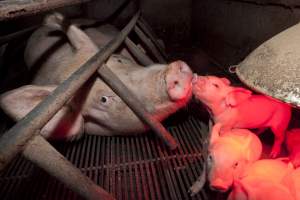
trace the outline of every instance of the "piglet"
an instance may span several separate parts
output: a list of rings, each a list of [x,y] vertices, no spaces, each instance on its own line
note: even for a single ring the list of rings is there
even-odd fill
[[[287,178],[294,170],[292,166],[279,160],[264,159],[255,162],[247,167],[237,180],[235,179],[231,193],[229,195],[228,200],[265,200],[266,198],[274,200],[291,200],[295,198],[289,187],[285,183]]]
[[[292,129],[287,131],[286,134],[286,143],[287,149],[289,152],[289,158],[292,163],[294,166],[296,168],[300,166],[300,128],[295,128],[297,129]]]
[[[261,155],[262,151],[262,146],[261,142],[257,136],[249,130],[245,129],[232,129],[228,131],[224,135],[220,136],[219,133],[221,126],[220,124],[216,124],[212,129],[211,133],[211,137],[209,149],[208,161],[208,171],[209,169],[208,178],[210,183],[210,187],[215,190],[223,192],[227,191],[231,186],[235,178],[239,176],[244,170],[246,166],[259,159]]]
[[[288,187],[291,193],[294,197],[294,199],[299,200],[300,200],[300,168],[298,168],[293,171],[287,176],[284,178],[283,183],[286,187]]]
[[[253,95],[251,91],[240,87],[234,87],[230,85],[230,81],[225,78],[221,78],[214,76],[199,76],[193,79],[193,93],[195,97],[207,106],[215,123],[221,123],[221,133],[225,132],[233,128],[257,128],[261,129],[266,128],[271,128],[275,136],[275,138],[271,153],[271,157],[276,157],[280,152],[282,144],[284,140],[284,134],[290,121],[291,113],[291,109],[289,105],[277,101],[263,95]]]

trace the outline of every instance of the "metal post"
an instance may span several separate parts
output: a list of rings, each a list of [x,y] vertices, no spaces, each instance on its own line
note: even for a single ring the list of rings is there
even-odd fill
[[[100,200],[98,199],[107,200],[113,200],[114,198],[107,192],[102,188],[94,183],[87,177],[77,168],[73,166],[70,162],[53,147],[43,138],[39,134],[34,137],[28,142],[22,154],[29,160],[43,169],[51,175],[58,179],[62,182],[68,187],[86,199],[93,200]]]

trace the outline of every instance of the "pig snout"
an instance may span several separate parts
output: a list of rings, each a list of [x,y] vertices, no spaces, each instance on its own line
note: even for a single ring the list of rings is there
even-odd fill
[[[227,184],[223,181],[221,179],[218,179],[214,180],[214,181],[210,183],[210,188],[213,190],[221,192],[226,192],[229,188]]]
[[[204,87],[206,87],[207,79],[205,76],[196,76],[198,77],[194,77],[193,80],[192,85],[193,83],[193,92],[198,98],[203,99],[199,96],[203,96],[200,94],[205,91],[206,88]]]
[[[168,94],[171,100],[176,101],[189,98],[191,96],[192,84],[193,74],[191,70],[187,64],[185,62],[181,61],[175,61],[169,65],[166,75],[166,82],[167,86]]]

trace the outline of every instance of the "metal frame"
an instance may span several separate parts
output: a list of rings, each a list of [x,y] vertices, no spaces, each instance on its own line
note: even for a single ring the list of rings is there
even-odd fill
[[[39,135],[39,131],[56,113],[97,70],[100,75],[104,80],[128,105],[137,115],[144,122],[151,128],[152,128],[159,138],[163,140],[170,149],[176,149],[177,143],[171,135],[162,125],[162,124],[152,117],[134,95],[130,93],[126,86],[103,64],[108,58],[124,41],[130,48],[132,54],[142,60],[146,58],[147,65],[154,62],[149,58],[132,42],[128,45],[129,38],[127,36],[136,25],[139,17],[139,11],[120,33],[117,37],[93,56],[67,79],[56,88],[51,95],[47,97],[37,106],[14,126],[0,137],[0,171],[4,169],[7,164],[20,152],[29,160],[34,163],[65,184],[70,188],[86,199],[114,199],[110,194],[103,189],[92,182],[89,178],[84,175],[57,151],[43,138]],[[18,15],[8,16],[2,16],[3,4],[0,4],[0,20],[16,17]],[[53,0],[56,2],[71,2],[67,0]],[[87,2],[83,0],[81,1],[72,1],[72,4],[76,2]],[[154,49],[157,58],[158,51]],[[144,35],[138,34],[139,37],[144,37]],[[153,50],[154,45],[150,46]]]
[[[4,1],[0,1],[0,21],[2,21],[12,19],[18,17],[35,14],[46,11],[59,8],[62,7],[67,6],[84,3],[91,1],[89,0],[37,0],[6,0]]]

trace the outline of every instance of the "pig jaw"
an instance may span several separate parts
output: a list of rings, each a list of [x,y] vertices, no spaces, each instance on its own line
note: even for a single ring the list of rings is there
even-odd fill
[[[191,70],[187,64],[182,61],[176,61],[174,62],[169,64],[168,67],[165,78],[166,82],[168,95],[171,101],[183,101],[185,102],[189,100],[187,99],[190,99],[192,92],[192,84],[193,74]]]
[[[229,181],[226,182],[220,178],[216,178],[216,179],[210,181],[210,188],[215,191],[224,192],[229,191],[227,190],[231,187],[232,183],[232,180],[231,182]]]

